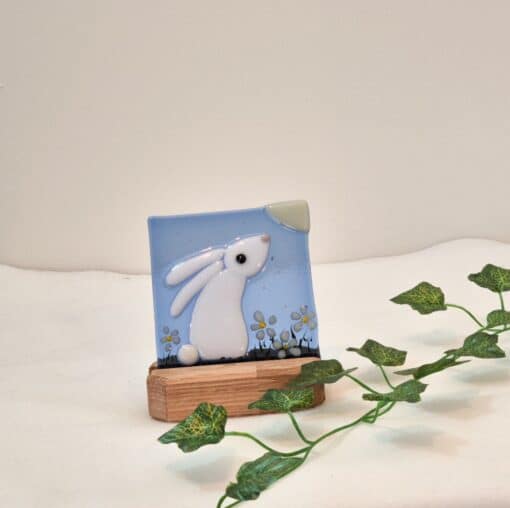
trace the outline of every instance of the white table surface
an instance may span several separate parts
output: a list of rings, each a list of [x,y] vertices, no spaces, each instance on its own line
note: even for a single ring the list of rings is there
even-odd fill
[[[212,507],[242,463],[262,455],[257,445],[240,438],[227,438],[219,445],[205,447],[191,454],[183,454],[175,445],[161,445],[155,439],[171,425],[153,420],[147,415],[145,383],[147,367],[154,359],[152,299],[149,277],[97,272],[67,273],[29,271],[0,266],[0,389],[1,399],[0,438],[0,507],[167,507],[181,508]],[[429,385],[422,404],[401,404],[373,426],[363,425],[318,446],[306,465],[270,489],[249,506],[274,507],[368,508],[401,507],[510,507],[510,360],[480,360],[424,379]],[[456,346],[475,328],[469,318],[453,309],[423,317],[406,306],[391,304],[389,298],[425,279],[444,288],[448,301],[472,307],[480,316],[497,307],[497,297],[468,281],[466,276],[488,262],[510,266],[510,245],[481,240],[463,240],[451,242],[409,255],[356,262],[313,266],[313,272],[323,358],[339,357],[346,367],[359,366],[359,376],[376,385],[380,382],[378,374],[366,360],[344,350],[349,345],[359,346],[368,337],[409,351],[407,366],[412,366],[438,358],[443,350]],[[350,421],[368,407],[360,398],[361,390],[347,379],[327,387],[327,402],[319,408],[298,414],[306,433],[314,437],[340,423]],[[230,419],[227,429],[251,431],[279,449],[300,445],[284,415]],[[510,334],[500,342],[508,354],[510,347]]]

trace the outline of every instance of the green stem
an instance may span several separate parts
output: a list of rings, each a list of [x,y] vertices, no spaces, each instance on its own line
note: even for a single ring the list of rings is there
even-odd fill
[[[383,410],[379,412],[379,416],[377,417],[380,417],[387,413],[388,412],[395,406],[397,402],[395,401],[393,401]]]
[[[378,403],[376,407],[376,408],[370,412],[369,416],[368,416],[362,420],[366,423],[373,424],[378,419],[380,407]]]
[[[446,307],[455,308],[463,311],[481,327],[483,327],[484,326],[481,321],[476,318],[469,310],[462,306],[454,304],[448,304],[447,302]]]
[[[231,432],[225,432],[225,436],[233,436],[244,437],[250,439],[255,442],[263,448],[272,453],[277,455],[284,456],[294,456],[307,451],[308,447],[302,448],[293,452],[281,452],[274,449],[270,447],[254,436],[252,434],[245,432],[229,431]]]
[[[501,309],[504,312],[506,312],[504,299],[501,291],[498,292],[500,301]],[[506,324],[503,325],[503,330],[501,331],[505,331],[508,329],[508,325]]]
[[[350,423],[334,429],[325,434],[316,440],[312,442],[311,447],[312,448],[325,439],[337,433],[352,427],[363,421],[367,419],[367,417],[372,416],[375,412],[376,418],[372,421],[374,421],[391,410],[395,406],[396,402],[391,402],[389,406],[382,411],[379,411],[379,407],[374,408],[369,411],[357,419]]]
[[[302,430],[299,425],[292,412],[288,411],[287,413],[290,418],[293,425],[295,429],[302,441],[308,444],[312,444],[310,443],[313,442],[306,438],[307,437],[303,434]]]
[[[386,382],[391,389],[395,389],[395,388],[391,383],[383,366],[382,365],[378,365],[379,368]]]
[[[225,508],[230,508],[235,506],[241,503],[243,501],[239,500],[226,506]]]
[[[306,458],[314,447],[319,443],[330,436],[352,427],[361,422],[367,419],[367,417],[376,415],[374,420],[386,413],[394,407],[395,402],[392,402],[389,406],[382,411],[379,412],[379,407],[374,408],[367,412],[357,419],[350,423],[336,428],[326,433],[313,441],[307,440],[309,446],[290,452],[280,452],[270,447],[251,434],[249,433],[233,431],[225,432],[225,436],[233,436],[244,437],[252,440],[268,451],[280,456],[295,456],[305,452],[304,458]]]
[[[374,411],[374,408],[357,419],[350,423],[336,428],[326,433],[320,437],[316,440],[312,442],[311,447],[315,447],[319,443],[330,436],[347,429],[352,427],[363,421],[367,416],[371,415]]]
[[[216,507],[217,508],[221,508],[221,507],[223,503],[227,498],[228,497],[225,493],[218,501]]]
[[[502,333],[510,331],[510,330],[507,325],[499,325],[495,326],[485,326],[476,331],[478,332],[477,333],[481,332]]]
[[[373,417],[372,423],[389,411],[395,406],[396,402],[392,402],[381,411],[379,405],[367,412],[359,418],[348,424],[336,428],[326,433],[313,441],[306,439],[292,413],[287,412],[296,430],[302,439],[308,443],[308,446],[292,452],[280,452],[268,446],[251,434],[242,432],[230,431],[232,432],[225,432],[225,436],[238,436],[247,438],[254,441],[265,449],[280,456],[293,456],[298,455],[304,452],[301,465],[306,461],[313,448],[321,442],[331,436],[337,433],[350,428],[366,420],[371,416]],[[222,508],[223,503],[228,497],[225,493],[217,502],[216,508]],[[239,500],[224,507],[225,508],[231,508],[243,502]],[[365,388],[371,390],[367,386],[363,384]],[[293,470],[283,476],[291,473]]]
[[[375,390],[371,388],[360,380],[354,376],[350,374],[345,374],[345,377],[347,377],[362,387],[374,394],[379,395],[381,394]]]

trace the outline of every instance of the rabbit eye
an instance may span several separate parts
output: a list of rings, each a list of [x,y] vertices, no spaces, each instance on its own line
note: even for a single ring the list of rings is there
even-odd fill
[[[241,253],[236,256],[236,261],[240,264],[244,264],[246,261],[247,260],[246,255],[245,255]]]

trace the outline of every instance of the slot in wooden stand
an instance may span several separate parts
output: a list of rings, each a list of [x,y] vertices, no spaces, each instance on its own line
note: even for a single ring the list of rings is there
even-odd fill
[[[270,360],[176,368],[157,369],[156,363],[150,366],[147,381],[149,414],[155,419],[171,422],[179,421],[187,417],[202,402],[210,402],[225,407],[229,416],[238,416],[263,414],[268,412],[248,408],[248,404],[259,399],[270,388],[283,389],[290,380],[298,375],[303,364],[318,360],[314,357],[277,360]],[[314,385],[314,406],[321,404],[325,399],[324,385]]]

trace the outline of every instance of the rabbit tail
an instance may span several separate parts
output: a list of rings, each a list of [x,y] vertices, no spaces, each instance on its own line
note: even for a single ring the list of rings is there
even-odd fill
[[[179,362],[183,365],[189,366],[197,363],[199,359],[199,354],[198,350],[194,345],[190,344],[182,345],[178,352],[177,357]]]

